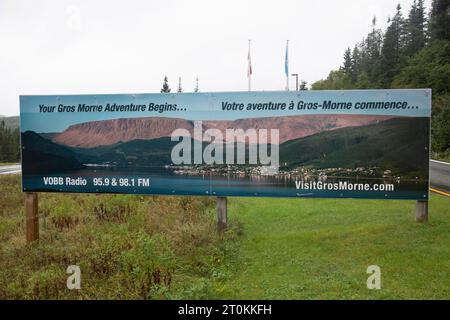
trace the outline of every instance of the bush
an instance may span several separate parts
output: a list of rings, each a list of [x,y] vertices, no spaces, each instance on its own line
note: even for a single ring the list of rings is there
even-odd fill
[[[121,223],[126,221],[136,209],[136,203],[135,196],[122,195],[108,196],[101,196],[91,197],[94,201],[94,205],[92,206],[92,210],[97,219],[101,221],[119,222]]]
[[[141,298],[145,299],[152,298],[157,293],[166,292],[171,285],[176,265],[176,259],[168,241],[160,235],[150,236],[144,233],[140,233],[131,249],[123,253],[121,257],[121,264],[123,271],[127,276],[128,282],[139,294]]]
[[[29,282],[27,290],[27,298],[36,299],[56,299],[61,297],[61,294],[66,287],[66,282],[67,276],[62,268],[52,265],[43,268],[43,269],[32,273],[30,277],[28,282]]]
[[[67,197],[63,197],[58,203],[54,203],[49,209],[48,205],[46,209],[47,210],[49,219],[55,228],[61,230],[65,228],[70,228],[79,222],[79,215],[80,213],[76,211],[78,206],[74,204],[72,200]]]
[[[106,233],[100,233],[92,242],[87,254],[88,258],[88,265],[91,271],[100,276],[107,276],[117,271],[119,267],[119,259],[122,253],[126,248],[132,246],[128,244],[127,234],[124,234],[125,229],[118,232],[110,230],[114,232]]]

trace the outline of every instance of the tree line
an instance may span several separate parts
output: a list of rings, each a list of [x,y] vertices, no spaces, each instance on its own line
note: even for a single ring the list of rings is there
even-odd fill
[[[335,89],[404,88],[431,88],[433,97],[432,102],[432,139],[431,144],[434,157],[450,159],[450,94],[449,90],[450,80],[450,0],[433,0],[429,12],[426,12],[423,0],[414,0],[406,18],[403,15],[399,4],[392,18],[388,18],[388,25],[385,31],[377,27],[377,19],[373,18],[371,31],[358,43],[344,51],[342,66],[337,70],[331,71],[326,79],[320,80],[312,84],[311,89],[316,90]]]
[[[17,127],[13,129],[7,127],[4,120],[0,120],[0,162],[16,162],[20,161],[20,139],[19,128]]]
[[[169,86],[168,82],[168,78],[166,75],[164,78],[162,87],[160,91],[162,93],[169,93],[171,92],[171,88]],[[179,77],[179,80],[177,89],[177,93],[182,93],[183,91],[183,89],[181,83],[181,77]],[[196,79],[196,83],[194,88],[194,92],[196,93],[199,92],[198,77]]]

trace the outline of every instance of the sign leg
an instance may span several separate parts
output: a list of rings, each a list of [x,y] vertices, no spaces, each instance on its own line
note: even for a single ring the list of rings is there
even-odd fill
[[[217,197],[217,208],[218,226],[218,230],[221,231],[225,230],[227,227],[227,197]]]
[[[428,201],[426,200],[418,200],[416,204],[416,221],[421,222],[427,222],[428,220]]]
[[[26,224],[26,238],[28,244],[39,239],[39,231],[38,208],[38,194],[33,192],[26,192],[25,195],[25,202]]]

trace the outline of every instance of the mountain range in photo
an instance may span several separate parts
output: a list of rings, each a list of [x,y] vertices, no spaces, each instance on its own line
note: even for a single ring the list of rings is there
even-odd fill
[[[226,129],[279,129],[279,140],[280,164],[288,168],[307,166],[314,168],[325,168],[334,167],[349,168],[375,166],[403,175],[426,177],[428,173],[422,169],[428,166],[428,147],[429,141],[428,118],[355,115],[303,115],[293,116],[239,119],[231,121],[227,120],[202,121],[202,130],[217,129],[224,133]],[[80,123],[71,126],[61,132],[44,132],[38,133],[31,131],[22,132],[22,153],[24,173],[45,172],[63,172],[76,170],[90,166],[115,166],[119,167],[148,166],[164,166],[171,165],[171,149],[179,142],[171,140],[170,136],[175,129],[185,129],[192,134],[195,127],[194,121],[177,118],[153,117],[127,118]]]

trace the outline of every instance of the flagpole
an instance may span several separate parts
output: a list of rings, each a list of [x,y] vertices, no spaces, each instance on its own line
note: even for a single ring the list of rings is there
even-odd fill
[[[286,44],[285,61],[285,66],[286,84],[286,90],[289,91],[289,66],[288,53],[288,49],[289,41],[288,39]]]
[[[251,41],[249,38],[248,43],[248,70],[247,74],[248,78],[248,91],[251,91],[251,62],[250,49],[250,45]]]

